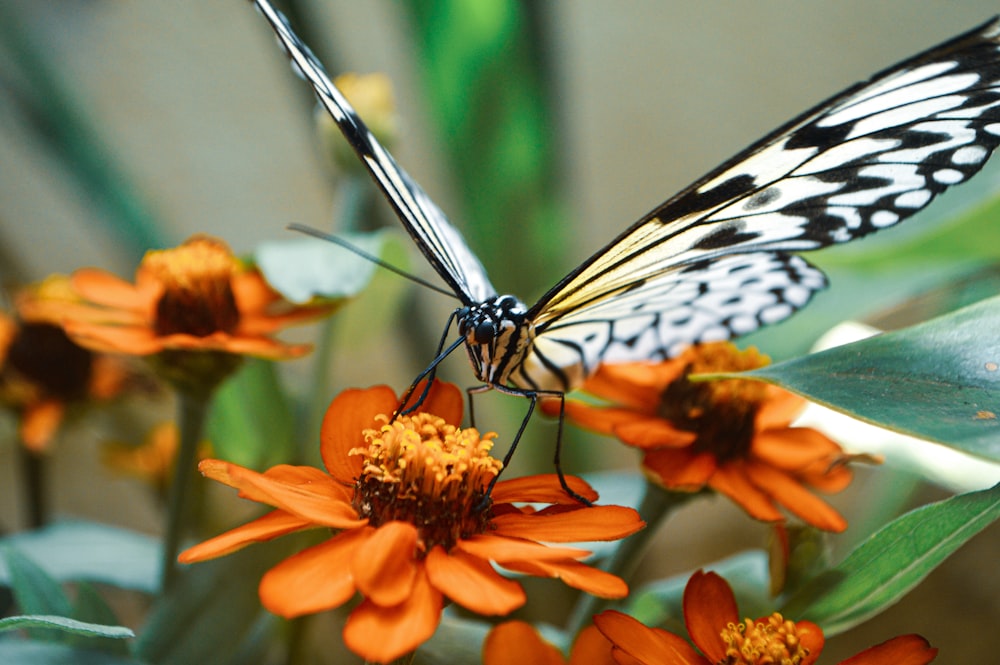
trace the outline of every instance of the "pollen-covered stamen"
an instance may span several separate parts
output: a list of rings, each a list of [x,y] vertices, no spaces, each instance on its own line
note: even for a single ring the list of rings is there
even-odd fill
[[[753,348],[742,352],[727,342],[699,345],[690,355],[694,356],[679,378],[668,385],[661,396],[658,415],[672,422],[679,428],[697,433],[698,437],[693,446],[694,451],[711,453],[721,461],[738,459],[748,455],[754,432],[754,423],[759,405],[766,397],[766,385],[760,382],[734,379],[693,382],[687,377],[692,374],[744,371],[766,365],[770,360]]]
[[[475,428],[460,429],[431,414],[418,413],[407,416],[398,416],[391,422],[382,414],[377,419],[385,423],[380,429],[364,430],[367,447],[353,450],[349,454],[364,456],[363,470],[357,482],[354,501],[355,509],[375,527],[393,520],[410,522],[418,528],[420,547],[424,554],[437,544],[450,549],[458,540],[485,531],[489,526],[488,502],[483,502],[486,488],[502,467],[502,463],[489,455],[495,434],[480,435]]]
[[[809,654],[809,650],[803,646],[795,623],[785,619],[777,612],[758,622],[746,619],[744,623],[736,624],[730,623],[720,634],[726,646],[726,657],[719,665],[799,665]]]
[[[232,289],[232,278],[236,272],[238,264],[228,247],[221,241],[198,235],[177,248],[149,252],[143,259],[142,268],[154,274],[164,286],[164,292],[157,303],[154,330],[160,335],[182,333],[202,337],[217,332],[233,332],[238,325],[240,316]]]

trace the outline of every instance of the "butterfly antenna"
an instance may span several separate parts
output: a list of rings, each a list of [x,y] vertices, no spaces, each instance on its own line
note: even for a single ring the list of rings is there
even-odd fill
[[[380,267],[431,290],[457,300],[459,298],[450,291],[409,273],[367,252],[338,236],[330,234],[309,226],[296,223],[291,223],[285,228],[333,243],[371,262]]]

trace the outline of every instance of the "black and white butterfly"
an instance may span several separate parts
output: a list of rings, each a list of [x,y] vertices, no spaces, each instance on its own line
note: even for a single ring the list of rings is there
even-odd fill
[[[283,17],[264,0],[252,0],[270,24],[297,70],[311,83],[319,99],[367,167],[416,244],[463,305],[454,312],[460,336],[451,349],[464,340],[476,377],[488,387],[535,398],[543,394],[560,395],[576,387],[603,362],[666,359],[691,343],[732,338],[787,318],[827,284],[822,273],[792,252],[815,249],[857,238],[893,225],[924,208],[939,193],[977,173],[1000,142],[1000,18],[887,69],[814,107],[765,137],[657,207],[576,268],[529,307],[512,295],[498,295],[476,257],[442,212],[376,140]]]

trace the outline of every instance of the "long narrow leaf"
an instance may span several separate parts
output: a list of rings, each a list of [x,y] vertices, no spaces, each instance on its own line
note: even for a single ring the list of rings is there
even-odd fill
[[[1000,517],[1000,484],[991,489],[961,495],[914,510],[894,521],[866,540],[836,567],[806,584],[786,604],[782,611],[787,616],[814,621],[822,627],[827,635],[840,633],[876,615],[898,601],[959,547]]]
[[[10,630],[32,628],[44,628],[55,629],[79,635],[107,638],[121,639],[135,637],[133,631],[126,627],[105,625],[85,622],[60,616],[44,615],[19,615],[0,619],[0,632]]]

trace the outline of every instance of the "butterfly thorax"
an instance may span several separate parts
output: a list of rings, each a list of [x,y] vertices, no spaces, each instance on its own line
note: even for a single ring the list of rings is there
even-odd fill
[[[523,302],[511,295],[500,295],[475,305],[463,307],[456,311],[460,335],[464,337],[468,354],[475,373],[478,379],[490,385],[506,385],[510,373],[524,356],[533,336],[533,325],[526,319],[527,308]]]

